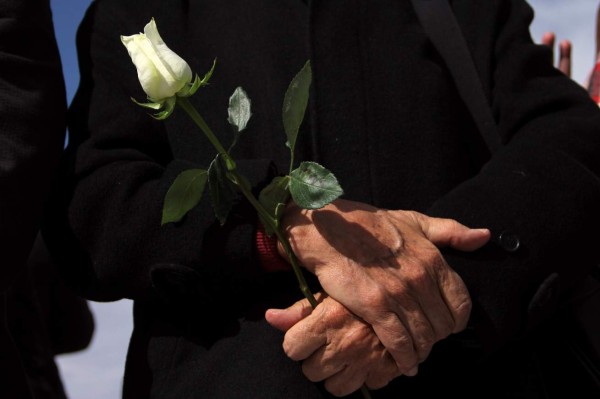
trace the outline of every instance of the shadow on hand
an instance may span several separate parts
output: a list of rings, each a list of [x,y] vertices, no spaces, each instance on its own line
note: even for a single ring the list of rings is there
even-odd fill
[[[392,262],[405,244],[404,240],[398,240],[394,237],[393,246],[385,243],[384,228],[389,230],[390,226],[383,226],[384,221],[380,218],[374,216],[377,210],[376,208],[363,204],[340,201],[335,205],[342,213],[326,208],[312,211],[312,223],[323,239],[338,253],[348,261],[353,261],[364,266],[394,266]],[[311,223],[307,215],[303,214],[294,220],[294,226],[305,226]],[[321,259],[313,257],[303,257],[304,261],[316,265],[323,263]],[[303,240],[302,236],[297,237],[290,237],[290,242],[297,248],[295,240]],[[360,223],[361,219],[365,224]]]

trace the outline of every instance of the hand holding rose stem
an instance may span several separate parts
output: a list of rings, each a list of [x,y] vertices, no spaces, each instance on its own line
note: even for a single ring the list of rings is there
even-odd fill
[[[139,80],[149,100],[146,104],[132,100],[139,105],[157,112],[153,116],[159,120],[166,119],[178,104],[199,127],[217,151],[217,155],[208,170],[193,169],[182,172],[175,180],[165,196],[162,219],[162,224],[180,221],[184,215],[199,203],[207,181],[217,219],[224,224],[235,197],[231,194],[240,191],[255,209],[268,234],[275,235],[285,250],[302,292],[314,309],[318,304],[307,284],[297,258],[281,228],[280,221],[285,205],[291,197],[298,206],[308,209],[318,209],[330,203],[343,193],[334,175],[319,164],[312,162],[303,162],[297,169],[293,169],[294,149],[298,132],[306,110],[311,80],[311,71],[309,61],[294,78],[285,94],[283,109],[283,122],[291,157],[289,175],[275,178],[271,184],[262,190],[258,199],[254,196],[246,179],[238,170],[235,161],[188,99],[200,88],[207,85],[216,64],[201,80],[198,75],[192,80],[193,74],[188,64],[180,57],[166,46],[159,34],[153,18],[145,27],[144,33],[120,37],[137,69]],[[228,121],[234,127],[235,133],[231,150],[251,117],[250,100],[242,88],[238,87],[229,100]],[[372,397],[364,384],[360,391],[366,399]]]

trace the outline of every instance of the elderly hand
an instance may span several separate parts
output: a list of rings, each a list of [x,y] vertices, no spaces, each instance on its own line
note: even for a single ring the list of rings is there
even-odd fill
[[[489,241],[490,233],[488,229],[470,229],[451,219],[431,218],[417,212],[383,210],[365,204],[343,200],[338,200],[322,209],[311,211],[301,209],[291,203],[286,210],[283,222],[295,254],[303,265],[317,276],[324,290],[366,323],[371,325],[378,338],[394,359],[401,374],[414,375],[418,372],[418,364],[427,357],[434,343],[466,327],[471,308],[470,296],[461,278],[447,264],[436,246],[449,246],[458,250],[471,251],[479,248]]]
[[[335,396],[345,396],[357,390],[364,384],[371,389],[382,388],[401,374],[394,360],[375,334],[371,326],[356,317],[338,302],[324,294],[318,293],[316,297],[319,303],[314,310],[306,299],[299,301],[285,310],[269,309],[266,313],[266,319],[274,327],[286,332],[283,346],[286,354],[293,360],[302,361],[303,372],[312,382],[325,381],[325,388]]]

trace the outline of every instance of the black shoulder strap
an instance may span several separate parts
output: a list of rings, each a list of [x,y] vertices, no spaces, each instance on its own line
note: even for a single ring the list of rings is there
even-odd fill
[[[470,112],[477,127],[489,150],[493,153],[501,146],[500,137],[487,99],[484,93],[479,76],[463,35],[447,0],[411,0],[420,22],[434,46],[444,60],[455,82],[458,91]]]

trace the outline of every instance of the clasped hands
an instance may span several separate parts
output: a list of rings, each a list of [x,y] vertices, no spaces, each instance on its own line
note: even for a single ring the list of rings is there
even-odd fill
[[[316,275],[324,291],[317,294],[318,306],[313,310],[307,300],[302,300],[286,309],[268,309],[266,319],[274,327],[286,332],[283,345],[285,352],[291,359],[301,361],[304,374],[311,381],[325,381],[326,390],[337,396],[349,395],[365,384],[372,389],[381,388],[400,375],[415,376],[420,362],[425,360],[436,342],[465,328],[470,315],[471,301],[468,291],[459,275],[446,263],[438,248],[449,247],[464,251],[474,251],[489,242],[490,232],[486,229],[471,229],[451,219],[432,218],[417,212],[379,209],[366,204],[344,200],[338,200],[324,208],[312,211],[302,209],[292,204],[287,207],[283,220],[292,248],[303,266]]]

